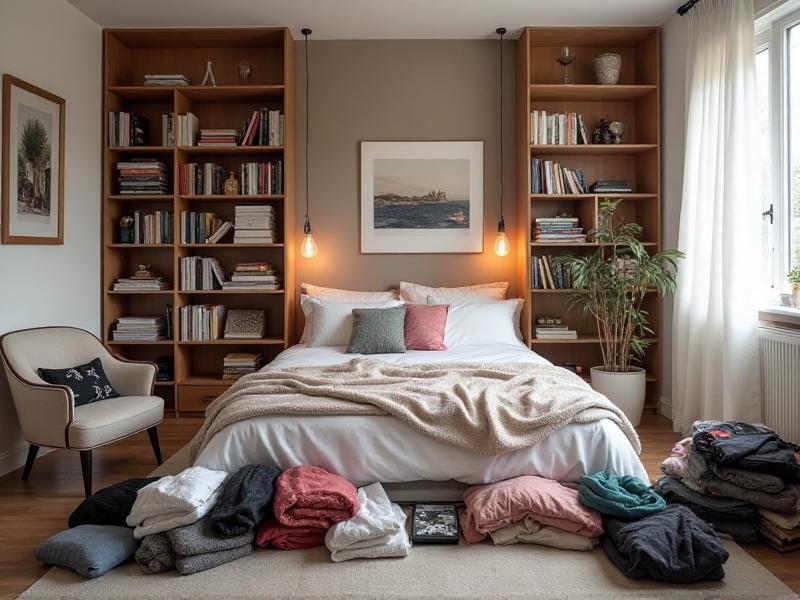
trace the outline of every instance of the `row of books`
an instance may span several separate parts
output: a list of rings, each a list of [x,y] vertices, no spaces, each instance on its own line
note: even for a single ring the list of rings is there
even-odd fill
[[[263,365],[263,355],[260,353],[255,354],[251,353],[227,353],[223,359],[223,373],[222,378],[225,380],[236,380],[245,375],[258,371]]]
[[[240,184],[241,194],[246,195],[268,194],[273,195],[281,195],[284,193],[283,170],[283,161],[279,160],[275,162],[263,163],[250,162],[242,164],[240,168]]]
[[[222,195],[224,190],[225,172],[222,166],[212,162],[204,163],[183,163],[178,166],[178,182],[179,194],[186,195]]]
[[[119,147],[142,146],[147,145],[149,126],[149,121],[144,117],[133,112],[116,112],[110,111],[108,123],[108,143],[109,147]]]
[[[185,86],[192,85],[190,81],[184,74],[145,74],[144,79],[144,85],[157,86]]]
[[[236,205],[235,210],[234,228],[235,226],[234,243],[247,243],[251,244],[262,243],[278,243],[277,222],[275,210],[271,205]]]
[[[281,289],[281,278],[269,263],[259,262],[251,262],[247,263],[237,263],[229,281],[224,280],[220,282],[223,289],[241,289],[274,290]]]
[[[533,289],[571,289],[573,285],[570,269],[566,266],[561,264],[555,264],[550,255],[532,256],[532,285]]]
[[[535,242],[560,243],[568,243],[585,242],[587,237],[583,228],[579,226],[579,221],[578,217],[562,216],[556,217],[538,217],[534,219],[533,238]]]
[[[165,163],[153,158],[136,158],[116,163],[120,194],[127,195],[167,194],[169,187],[168,173]]]
[[[573,112],[549,114],[545,111],[536,110],[531,113],[531,143],[547,145],[565,145],[590,144],[586,131],[584,122],[580,114]]]
[[[553,340],[564,340],[577,339],[577,331],[569,329],[569,327],[563,324],[561,318],[546,316],[541,316],[536,319],[534,331],[536,339]]]
[[[260,339],[264,337],[266,329],[266,314],[264,310],[235,309],[229,310],[223,305],[216,305],[203,304],[199,305],[188,305],[180,308],[180,341],[207,341],[221,339],[240,339],[245,340]]]
[[[244,124],[240,131],[237,143],[242,146],[283,146],[285,142],[285,115],[281,114],[280,110],[271,110],[267,108],[261,108],[254,111],[249,119]]]
[[[558,163],[548,160],[543,160],[533,157],[531,161],[531,193],[536,194],[582,194],[589,193],[589,186],[584,173],[581,169],[573,170],[564,167]]]
[[[189,256],[181,258],[179,262],[180,276],[180,290],[208,290],[221,289],[222,283],[225,279],[224,271],[219,260],[214,257]]]
[[[225,234],[229,232],[232,228],[232,224],[217,216],[217,213],[209,211],[193,211],[185,210],[181,212],[181,244],[202,244],[207,243],[211,244],[219,242]]]
[[[164,317],[120,317],[116,322],[115,328],[112,332],[112,339],[116,341],[158,341],[166,338],[167,327]]]
[[[144,212],[141,210],[135,210],[131,216],[133,219],[132,236],[126,243],[141,244],[169,244],[173,243],[174,235],[174,222],[172,213],[167,211]]]

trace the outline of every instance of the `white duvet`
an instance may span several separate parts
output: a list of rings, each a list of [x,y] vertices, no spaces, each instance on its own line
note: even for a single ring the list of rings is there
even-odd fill
[[[614,474],[635,476],[649,483],[645,469],[623,432],[612,422],[606,419],[592,423],[568,425],[529,448],[495,456],[476,455],[431,439],[391,416],[344,416],[263,416],[232,424],[215,435],[195,461],[195,465],[233,473],[246,464],[262,463],[273,464],[282,469],[301,464],[314,464],[345,477],[358,487],[375,482],[445,481],[452,479],[468,484],[490,483],[522,475],[536,475],[564,482],[577,482],[582,475],[604,470]],[[441,351],[410,351],[406,353],[380,355],[380,360],[396,364],[416,364],[437,362],[550,363],[520,343],[487,347],[463,346]],[[301,343],[281,353],[266,369],[321,366],[344,363],[360,355],[346,354],[343,347],[309,347]]]

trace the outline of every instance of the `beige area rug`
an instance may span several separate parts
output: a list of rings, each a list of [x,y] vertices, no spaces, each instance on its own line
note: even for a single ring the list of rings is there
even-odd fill
[[[726,546],[731,556],[725,566],[726,578],[721,582],[686,585],[674,585],[625,578],[609,561],[598,547],[590,553],[565,551],[532,545],[495,547],[490,544],[447,546],[415,546],[408,557],[403,559],[359,560],[333,564],[325,548],[284,552],[257,550],[247,557],[195,575],[181,576],[174,572],[157,575],[142,575],[134,563],[128,563],[97,579],[87,580],[66,569],[54,567],[22,595],[23,599],[55,599],[108,600],[126,598],[160,598],[171,599],[238,598],[354,600],[383,598],[426,599],[603,599],[670,599],[795,600],[797,596],[735,543],[726,540]],[[188,464],[188,452],[185,447],[153,473],[167,474],[179,471]]]

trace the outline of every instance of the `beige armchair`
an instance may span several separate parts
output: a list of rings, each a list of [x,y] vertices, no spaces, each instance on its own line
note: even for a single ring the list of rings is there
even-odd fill
[[[129,361],[112,356],[95,336],[84,330],[68,327],[44,327],[11,332],[0,337],[0,353],[23,434],[30,445],[22,479],[27,480],[40,446],[70,449],[80,451],[85,493],[87,497],[92,494],[92,449],[147,430],[158,464],[162,463],[156,427],[163,421],[164,399],[152,395],[157,368],[153,363]],[[69,387],[49,384],[39,377],[37,368],[67,368],[88,362],[99,357],[110,383],[121,396],[75,407],[73,394]]]

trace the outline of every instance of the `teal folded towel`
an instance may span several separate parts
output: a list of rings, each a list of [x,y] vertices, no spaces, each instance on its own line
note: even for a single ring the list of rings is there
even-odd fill
[[[666,502],[663,497],[636,477],[628,476],[614,476],[602,471],[589,476],[582,476],[579,491],[579,497],[582,504],[603,514],[626,520],[634,520],[660,512],[666,507]]]

